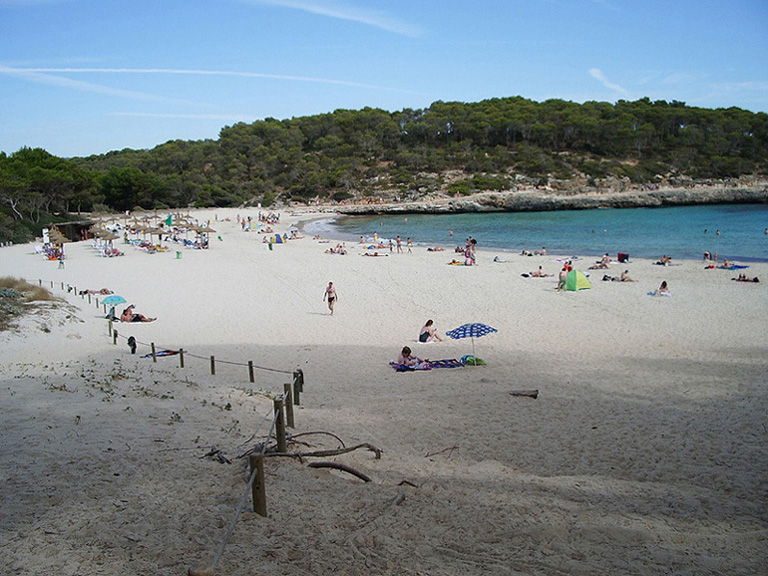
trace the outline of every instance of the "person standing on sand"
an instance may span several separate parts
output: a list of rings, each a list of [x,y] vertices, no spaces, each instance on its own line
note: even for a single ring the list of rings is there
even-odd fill
[[[337,300],[337,295],[335,287],[333,286],[333,282],[329,282],[324,294],[323,301],[328,301],[328,307],[330,311],[330,315],[334,315],[334,305]]]

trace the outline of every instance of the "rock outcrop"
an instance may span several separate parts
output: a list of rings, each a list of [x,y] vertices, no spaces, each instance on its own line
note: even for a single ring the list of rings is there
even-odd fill
[[[752,187],[736,187],[732,188],[718,187],[668,188],[649,190],[610,191],[604,192],[591,191],[579,193],[550,191],[534,189],[504,192],[486,192],[458,198],[440,197],[411,202],[355,205],[340,205],[335,208],[337,212],[345,214],[426,213],[516,212],[612,208],[628,208],[674,206],[707,204],[768,203],[768,186],[761,185]]]

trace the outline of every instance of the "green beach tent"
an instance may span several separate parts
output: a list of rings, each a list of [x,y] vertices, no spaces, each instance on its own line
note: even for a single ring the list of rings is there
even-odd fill
[[[571,291],[575,291],[589,289],[592,287],[586,276],[582,271],[572,270],[567,274],[566,281],[566,290]]]

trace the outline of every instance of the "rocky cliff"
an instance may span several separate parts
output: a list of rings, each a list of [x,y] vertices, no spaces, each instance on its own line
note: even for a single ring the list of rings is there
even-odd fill
[[[345,214],[424,213],[511,212],[611,208],[627,208],[736,203],[768,203],[768,186],[763,184],[752,187],[718,187],[666,188],[651,190],[633,190],[617,192],[585,192],[579,193],[550,191],[534,189],[493,193],[487,192],[459,198],[433,197],[411,202],[341,205],[335,207],[336,211]]]

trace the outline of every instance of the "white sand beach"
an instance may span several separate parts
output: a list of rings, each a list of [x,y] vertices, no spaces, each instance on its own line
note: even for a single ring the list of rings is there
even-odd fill
[[[125,256],[104,259],[86,242],[67,244],[64,269],[35,253],[33,244],[0,248],[0,275],[43,281],[61,301],[0,336],[0,540],[7,555],[4,574],[73,575],[178,575],[215,565],[214,574],[456,575],[761,574],[768,560],[768,264],[751,264],[744,272],[761,283],[734,282],[739,271],[708,269],[698,260],[659,266],[640,258],[591,272],[592,290],[557,292],[558,257],[508,255],[498,264],[479,238],[478,267],[448,266],[457,255],[416,246],[412,252],[368,259],[362,245],[347,243],[347,256],[323,253],[334,244],[306,237],[269,248],[262,234],[241,231],[235,216],[257,214],[257,209],[195,211],[215,229],[208,251],[177,248],[151,255],[117,243]],[[383,451],[379,460],[367,449],[327,458],[266,458],[267,518],[252,513],[250,497],[220,556],[218,552],[246,489],[249,473],[246,453],[265,440],[271,426],[273,401],[298,368],[306,379],[291,434],[306,434],[288,445],[294,453],[322,450],[368,443]],[[434,319],[439,334],[468,322],[484,322],[499,331],[473,341],[486,366],[397,373],[389,364],[406,344],[422,359],[454,359],[473,352],[469,339],[422,344],[416,338],[426,319]],[[102,307],[75,292],[104,287],[122,296],[155,323],[113,323],[119,335],[115,346]],[[368,484],[344,472],[307,467],[315,460],[340,462],[369,475]],[[330,316],[322,295],[329,280],[339,291],[334,315]],[[184,348],[184,368],[177,355],[145,359],[154,343],[157,350]],[[282,214],[277,230],[316,216]],[[602,282],[603,274],[618,276],[625,268],[637,282]],[[664,279],[670,284],[671,297],[648,296]],[[552,278],[524,278],[540,265]],[[585,270],[595,258],[576,259],[575,269]],[[509,393],[537,389],[537,399]],[[131,335],[139,342],[136,355],[126,345]],[[247,362],[256,366],[250,383]]]

